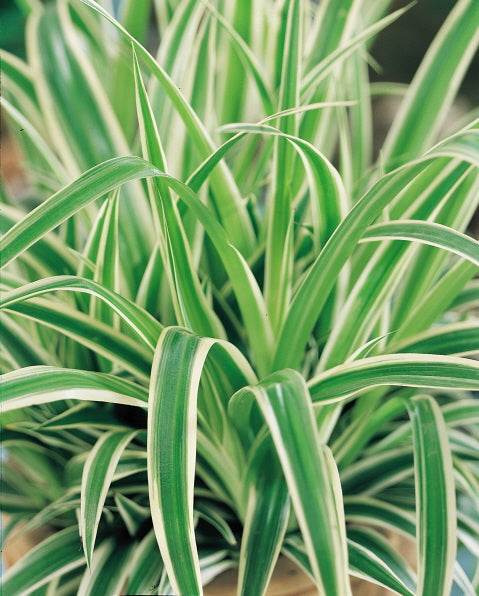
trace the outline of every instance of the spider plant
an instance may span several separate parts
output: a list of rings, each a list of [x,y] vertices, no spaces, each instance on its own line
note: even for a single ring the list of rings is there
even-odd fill
[[[280,552],[297,562],[326,596],[351,595],[350,576],[358,576],[403,595],[449,596],[453,586],[472,596],[479,585],[479,374],[478,279],[479,243],[466,232],[479,200],[479,119],[473,110],[446,137],[442,134],[448,115],[479,42],[479,2],[457,0],[409,86],[370,83],[374,38],[411,7],[391,12],[390,0],[146,1],[59,0],[45,5],[33,1],[21,3],[27,14],[26,62],[2,52],[2,108],[21,149],[28,188],[21,196],[2,190],[2,441],[7,452],[1,506],[10,521],[4,535],[48,525],[53,533],[3,574],[3,595],[203,594],[203,586],[229,567],[238,567],[238,595],[264,595]],[[402,98],[378,157],[373,154],[374,102],[391,94]],[[391,545],[391,532],[410,537],[416,544],[416,569]],[[464,570],[457,550],[467,552],[474,565]]]

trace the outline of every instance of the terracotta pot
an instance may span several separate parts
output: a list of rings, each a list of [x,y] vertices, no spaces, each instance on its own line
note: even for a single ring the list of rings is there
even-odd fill
[[[267,591],[267,596],[318,596],[318,589],[308,576],[293,562],[285,557],[280,556]],[[222,574],[204,588],[204,596],[236,596],[237,576],[237,569],[231,569]],[[350,579],[353,596],[397,596],[397,593],[380,586],[358,578],[354,577]],[[397,548],[410,564],[414,565],[415,555],[415,547],[413,542],[399,535],[388,536],[389,543]]]
[[[32,549],[51,534],[51,529],[47,528],[41,528],[25,533],[20,533],[21,527],[20,525],[17,530],[16,528],[4,543],[2,552],[3,562],[6,568],[10,567],[25,555]],[[7,522],[4,517],[3,522],[6,526]]]
[[[318,591],[315,585],[307,575],[293,562],[285,557],[280,556],[267,591],[267,596],[318,596]],[[18,535],[16,531],[5,543],[3,553],[3,560],[6,567],[10,567],[36,545],[51,534],[51,529],[41,529]],[[230,569],[219,576],[204,588],[204,596],[236,596],[237,580],[237,569]],[[353,577],[351,581],[352,592],[353,596],[398,596],[396,593],[361,579]],[[414,567],[415,551],[414,543],[399,535],[388,536],[389,541]]]
[[[294,563],[285,557],[280,557],[277,564],[267,591],[267,596],[317,596],[317,589],[308,576]],[[222,574],[211,583],[204,588],[204,596],[236,596],[237,576],[237,569],[231,569]]]

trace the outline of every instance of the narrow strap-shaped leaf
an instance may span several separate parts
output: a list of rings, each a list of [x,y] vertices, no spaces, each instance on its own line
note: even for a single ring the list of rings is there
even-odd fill
[[[271,223],[269,227],[268,240],[266,255],[265,296],[273,327],[276,331],[282,323],[290,301],[293,269],[293,232],[294,228],[293,213],[290,206],[291,196],[281,205],[279,199],[271,211]],[[288,194],[288,190],[281,191],[277,189],[273,192],[278,199],[284,193]],[[277,151],[281,150],[277,144]],[[287,148],[291,151],[291,147]]]
[[[151,181],[150,186],[152,209],[157,218],[158,232],[162,232],[165,255],[164,263],[169,265],[170,274],[179,324],[184,325],[202,335],[222,338],[226,337],[220,321],[207,301],[194,266],[187,238],[175,203],[172,198],[169,188],[162,179]],[[164,155],[154,117],[142,79],[135,53],[134,62],[137,108],[144,156],[161,170],[165,170]]]
[[[119,250],[118,210],[119,202],[119,189],[115,189],[111,194],[106,201],[105,216],[102,223],[100,236],[97,250],[95,254],[90,253],[89,257],[95,265],[94,270],[94,281],[100,285],[114,292],[119,293],[121,288],[122,268],[120,265]],[[118,329],[120,320],[116,314],[105,304],[103,300],[98,300],[94,296],[90,303],[90,314],[113,328]]]
[[[127,565],[129,556],[136,546],[135,541],[129,541],[119,540],[116,536],[113,538],[109,538],[103,541],[101,545],[95,550],[92,563],[85,571],[76,596],[106,596],[120,594],[124,585],[129,570]]]
[[[200,429],[197,435],[198,475],[204,478],[207,485],[214,488],[215,493],[221,495],[221,500],[229,505],[232,509],[236,511],[239,518],[243,519],[245,514],[244,510],[245,504],[240,497],[241,487],[240,479],[242,467],[238,462],[233,459],[236,454],[236,450],[232,453],[227,450],[224,445],[219,443],[218,439],[210,441]]]
[[[418,221],[412,220],[404,221],[400,220],[381,224],[377,224],[367,229],[363,236],[361,241],[391,239],[395,239],[415,241],[445,249],[466,259],[475,264],[479,267],[479,243],[472,238],[453,229],[437,223],[425,221]]]
[[[125,593],[131,595],[150,595],[157,594],[161,576],[164,570],[154,531],[152,529],[141,541],[134,550],[131,563],[131,572],[125,589]]]
[[[404,101],[389,133],[382,151],[384,161],[391,168],[408,159],[418,157],[434,137],[453,101],[466,70],[479,44],[479,5],[476,0],[459,0],[431,45],[409,88]]]
[[[62,303],[54,302],[38,297],[35,301],[18,302],[10,306],[9,310],[55,330],[89,348],[98,354],[118,363],[124,368],[140,379],[147,380],[152,359],[152,350],[143,344],[89,316]]]
[[[356,542],[352,540],[348,540],[348,550],[350,561],[351,570],[373,580],[405,596],[414,596],[414,584],[403,565],[403,570],[400,566],[401,562],[393,557],[394,551],[382,549],[379,552],[366,547],[360,542]],[[401,580],[386,562],[391,563],[392,560],[397,565],[396,570],[402,571]]]
[[[448,425],[465,425],[467,420],[468,421],[479,425],[479,400],[472,398],[470,399],[465,399],[445,405],[442,409],[442,413]]]
[[[352,124],[350,150],[350,166],[353,184],[361,188],[364,181],[364,173],[372,161],[373,145],[373,112],[369,79],[368,65],[360,51],[352,55],[347,71],[351,79],[351,89],[352,97],[357,99],[347,112]]]
[[[51,351],[37,341],[32,341],[31,330],[28,326],[22,325],[17,321],[14,321],[12,317],[4,312],[1,317],[2,321],[2,350],[9,355],[13,364],[11,370],[27,366],[40,365],[58,365],[59,361],[56,355],[52,354]],[[6,373],[9,370],[5,369]]]
[[[91,168],[94,164],[125,153],[128,147],[104,89],[100,82],[91,62],[82,58],[83,50],[78,32],[73,26],[65,5],[50,5],[37,12],[30,20],[26,41],[28,58],[32,71],[32,77],[44,120],[51,133],[51,141],[70,173],[76,175],[81,171]],[[81,93],[74,93],[74,88],[81,88]]]
[[[282,545],[290,513],[290,499],[286,483],[278,461],[274,453],[271,438],[267,435],[256,447],[253,458],[248,467],[248,475],[246,481],[249,485],[248,501],[241,545],[238,579],[238,594],[245,596],[253,593],[260,596],[265,593]]]
[[[60,430],[76,428],[95,428],[126,431],[129,427],[124,423],[120,422],[112,413],[111,409],[99,408],[87,403],[81,403],[72,407],[49,419],[40,425],[39,429],[51,429]]]
[[[52,273],[59,274],[70,274],[76,272],[78,267],[78,258],[69,249],[63,240],[57,235],[53,233],[49,233],[44,236],[34,245],[28,253],[22,255],[29,264],[33,262],[32,267],[43,274],[40,276],[48,276]],[[2,206],[2,217],[0,221],[0,228],[3,234],[10,228],[25,217],[25,212],[15,207],[4,204]],[[7,274],[6,270],[2,275],[4,281]]]
[[[228,22],[214,6],[206,0],[204,0],[204,4],[227,33],[230,38],[232,46],[235,50],[238,56],[245,66],[245,70],[250,73],[256,85],[257,90],[262,103],[264,113],[268,115],[274,112],[272,96],[266,81],[265,73],[262,72],[262,67],[257,58],[245,41],[235,28],[231,26]],[[242,6],[247,2],[236,2],[237,13],[239,16],[237,26],[244,26],[244,19],[242,23],[240,13]],[[226,71],[228,78],[234,85],[238,85],[238,81],[233,81],[229,69]],[[225,87],[228,91],[228,95],[232,94],[231,87],[226,84]],[[237,120],[230,118],[224,118],[223,122],[231,122]],[[236,68],[236,72],[231,74],[237,74],[238,70]],[[232,110],[233,106],[228,109]]]
[[[318,200],[318,204],[313,207],[316,215],[327,213],[322,223],[322,229],[325,236],[330,236],[344,214],[346,206],[346,194],[338,172],[325,156],[320,153],[313,145],[297,137],[283,133],[275,128],[265,125],[235,125],[233,129],[251,134],[263,134],[283,137],[293,144],[304,163],[310,177],[311,191]],[[190,181],[191,185],[195,187],[200,186],[204,178],[204,172],[215,165],[216,155],[212,155],[210,161],[205,162],[202,169],[197,171]],[[298,329],[302,329],[305,323],[303,312],[300,317],[298,312],[298,320],[295,320],[295,329],[289,339],[294,339]],[[225,143],[218,151],[227,151],[241,136],[236,136]],[[304,295],[304,301],[310,301],[312,294]],[[288,358],[295,358],[288,347],[287,352]],[[326,299],[322,293],[316,302],[320,302]],[[236,278],[236,274],[229,277],[234,284]],[[339,248],[344,248],[342,242],[338,238]],[[212,236],[213,241],[218,242],[218,238]],[[340,270],[332,268],[337,274]],[[246,319],[247,312],[243,315]],[[261,325],[265,325],[264,319]],[[328,265],[325,269],[330,269]]]
[[[43,508],[27,522],[20,521],[21,525],[17,535],[20,536],[33,530],[47,527],[52,524],[53,520],[64,512],[78,510],[80,501],[76,494],[68,493],[64,493],[61,497]],[[10,531],[10,527],[6,526],[3,530],[2,543],[4,544]],[[77,531],[76,534],[78,538],[78,529],[75,525]],[[15,529],[15,523],[12,528]]]
[[[350,57],[350,61],[354,61],[354,56],[361,52],[361,46],[365,46],[366,41],[359,45],[347,47],[350,40],[353,26],[355,33],[359,25],[362,30],[365,26],[363,16],[359,14],[360,2],[356,0],[339,0],[331,1],[327,0],[322,2],[314,12],[314,20],[309,30],[309,41],[307,45],[305,65],[305,79],[309,79],[310,89],[301,99],[302,103],[309,101],[318,101],[337,96],[339,88],[336,83],[336,78],[339,74],[341,81],[341,96],[350,96],[350,92],[344,83],[343,69],[347,67],[342,61]],[[314,139],[319,139],[324,151],[328,152],[329,139],[337,135],[337,126],[332,122],[336,120],[333,110],[326,113],[320,112],[305,113],[301,120],[300,136],[316,144]],[[299,180],[296,185],[296,190],[299,189]],[[341,141],[340,148],[345,145]],[[314,73],[312,80],[309,75]],[[330,78],[326,79],[327,74]]]
[[[145,63],[159,82],[171,100],[184,123],[202,159],[206,159],[214,148],[213,144],[197,115],[185,99],[181,92],[171,79],[144,47],[125,30],[118,22],[93,0],[80,0],[100,14],[116,27],[119,32],[130,40],[134,47],[137,54]],[[252,225],[243,202],[228,170],[222,165],[218,171],[213,173],[210,180],[216,200],[215,205],[222,217],[222,221],[232,241],[241,252],[249,257],[252,249],[254,234]]]
[[[154,349],[162,328],[161,324],[145,310],[140,308],[128,299],[96,282],[76,276],[57,276],[36,281],[3,294],[0,300],[0,308],[6,308],[17,302],[33,298],[42,294],[59,290],[83,292],[93,295],[104,301],[109,306],[134,330],[138,333],[147,344]]]
[[[451,176],[441,176],[445,182],[436,186],[437,190],[442,186],[445,192],[444,201],[440,201],[440,193],[432,204],[428,198],[416,211],[413,216],[411,211],[406,215],[417,220],[431,220],[460,232],[465,232],[468,223],[479,206],[479,177],[477,168],[468,166],[464,163],[460,163],[451,170],[452,162],[448,168],[451,172]],[[414,258],[401,283],[394,301],[394,306],[390,326],[395,329],[404,322],[407,315],[424,297],[444,271],[452,268],[449,250],[438,250],[433,246],[425,244],[421,246],[414,246]],[[463,174],[457,177],[457,182],[450,184],[461,170],[465,170]],[[391,216],[391,220],[402,219],[404,215],[397,216]],[[427,215],[428,203],[434,210]],[[400,248],[397,243],[389,243],[394,248]],[[449,183],[443,184],[449,179]],[[459,292],[460,287],[456,286]]]
[[[28,119],[20,112],[4,97],[0,97],[0,105],[5,111],[14,121],[19,128],[27,135],[32,144],[38,152],[42,159],[50,168],[55,175],[63,184],[67,184],[69,178],[62,164],[30,120]]]
[[[419,354],[396,354],[366,358],[346,363],[328,370],[310,379],[308,385],[313,402],[320,404],[337,402],[348,399],[364,389],[387,385],[442,388],[479,390],[479,364],[470,359],[451,356]],[[251,393],[241,391],[232,396],[228,407],[230,414],[240,429],[246,430],[250,425],[250,414],[254,399]]]
[[[207,179],[210,173],[233,146],[241,140],[245,136],[246,132],[241,132],[226,141],[205,159],[188,180],[188,184],[196,193]],[[271,115],[264,119],[261,123],[254,125],[243,124],[225,125],[219,129],[225,132],[231,131],[242,130],[253,133],[270,132],[273,134],[284,134],[274,128],[265,127],[261,131],[256,128],[261,127],[265,122],[278,118],[282,116],[312,109],[331,107],[338,104],[338,102],[322,102],[303,106],[297,107],[279,112]],[[306,142],[298,137],[298,141]],[[291,140],[296,139],[293,136]]]
[[[468,261],[459,261],[455,266],[451,267],[425,295],[415,308],[409,312],[409,313],[395,335],[395,339],[405,338],[416,332],[428,329],[431,324],[444,312],[450,308],[452,311],[457,309],[461,301],[468,293],[468,288],[467,283],[475,274],[477,268]],[[473,308],[475,304],[468,304],[465,308]]]
[[[225,516],[223,508],[214,504],[208,504],[202,501],[195,502],[195,514],[197,515],[218,531],[222,537],[230,546],[237,546],[237,539]]]
[[[140,407],[146,407],[147,397],[147,392],[140,386],[115,376],[93,372],[43,366],[38,366],[21,369],[1,376],[2,388],[0,395],[2,410],[7,411],[45,403],[69,399],[118,403]]]
[[[474,163],[479,163],[479,145],[477,141],[477,131],[471,130],[451,137],[430,151],[426,157],[420,159],[381,178],[353,207],[337,228],[305,276],[303,281],[292,301],[287,317],[281,331],[273,364],[275,369],[289,366],[297,368],[305,346],[330,292],[333,287],[342,268],[356,247],[365,230],[398,193],[422,171],[425,164],[435,157],[442,156],[456,157]],[[470,138],[472,134],[476,140],[474,145]]]
[[[342,433],[334,442],[331,446],[339,467],[342,468],[355,461],[360,455],[365,447],[370,441],[374,437],[391,421],[397,418],[397,416],[403,414],[404,408],[403,402],[398,398],[391,398],[377,406],[376,400],[373,406],[367,405],[361,411],[361,402],[357,402],[357,409],[354,413],[354,418],[349,424],[348,433]]]
[[[342,362],[355,350],[370,337],[379,319],[387,312],[389,303],[394,292],[394,317],[400,321],[401,305],[406,313],[411,310],[417,299],[417,294],[430,286],[432,280],[436,278],[442,261],[450,257],[445,251],[436,251],[427,246],[419,247],[428,250],[436,261],[441,259],[440,263],[428,260],[426,255],[418,256],[417,247],[405,242],[401,243],[385,242],[379,244],[369,245],[359,262],[355,260],[354,271],[358,273],[358,278],[348,292],[347,299],[341,309],[341,316],[335,322],[320,358],[318,369],[324,370]],[[447,206],[454,200],[450,210],[456,214],[457,222],[442,221],[455,228],[462,225],[458,215],[464,209],[458,206],[472,202],[466,198],[469,192],[470,182],[478,174],[468,175],[460,170],[472,171],[473,167],[460,164],[454,168],[451,175],[444,177],[434,172],[441,163],[431,165],[409,185],[406,195],[412,193],[427,197],[419,211],[415,213],[416,218],[424,220],[435,215],[430,211],[442,202]],[[389,329],[397,329],[399,323],[389,322]],[[432,175],[432,182],[427,183],[428,177]],[[380,279],[382,283],[375,283]]]
[[[418,352],[430,354],[453,355],[459,355],[474,354],[479,352],[479,323],[472,320],[448,325],[444,325],[410,337],[406,340],[392,343],[388,346],[386,351],[395,353],[402,352]]]
[[[301,91],[301,96],[306,97],[308,93],[318,85],[333,68],[363,45],[369,40],[374,38],[377,34],[399,18],[410,6],[406,6],[395,11],[363,30],[357,35],[348,40],[333,51],[326,53],[319,63],[315,62],[315,66],[304,76]],[[337,8],[332,2],[328,2],[332,8],[331,18],[336,18],[335,12]]]
[[[121,517],[131,537],[135,536],[144,522],[150,519],[150,512],[149,507],[142,506],[133,500],[128,498],[119,492],[114,495],[114,499]]]
[[[448,596],[451,592],[456,551],[456,509],[454,475],[451,452],[447,436],[447,429],[438,404],[430,396],[419,396],[407,401],[407,405],[412,424],[415,468],[418,559],[418,596],[426,596],[433,593],[439,596]]]
[[[469,279],[469,283],[464,287],[464,283],[461,292],[456,295],[455,298],[451,304],[451,309],[456,310],[463,312],[470,308],[474,308],[479,302],[479,279]]]
[[[274,331],[281,325],[290,299],[291,291],[293,260],[293,223],[291,179],[293,174],[295,157],[292,147],[281,138],[275,138],[274,180],[271,199],[268,206],[268,226],[265,259],[265,297]],[[300,68],[303,48],[302,29],[301,0],[291,0],[284,5],[287,15],[284,40],[278,40],[284,45],[282,54],[281,75],[279,94],[279,110],[286,110],[299,105],[299,84],[301,75]],[[285,133],[295,135],[298,127],[298,115],[292,114],[283,118],[281,124]]]
[[[456,561],[454,569],[454,581],[465,596],[477,596],[477,579],[472,579],[472,582],[471,580],[464,570],[464,568]],[[475,574],[476,578],[477,578],[477,565]],[[472,585],[474,581],[475,585]]]
[[[394,354],[387,356],[377,356],[351,362],[333,368],[311,379],[308,383],[313,402],[333,402],[354,394],[364,389],[382,385],[392,385],[422,387],[428,387],[479,390],[479,363],[468,359],[449,356],[414,354]]]
[[[92,57],[85,50],[83,38],[72,20],[69,3],[58,3],[47,6],[30,20],[26,42],[28,57],[32,67],[33,79],[41,108],[52,143],[71,173],[75,176],[96,164],[119,155],[128,155],[130,151],[111,104],[108,94],[93,65]],[[133,193],[130,188],[122,189],[122,199],[119,205],[122,243],[128,252],[129,259],[133,266],[143,267],[147,260],[153,241],[153,234],[146,196],[138,185]]]
[[[361,524],[381,528],[387,531],[392,530],[396,533],[400,533],[410,537],[415,537],[415,520],[414,515],[403,509],[378,499],[365,496],[347,495],[344,500],[345,514],[346,520],[353,524]]]
[[[3,596],[11,596],[28,595],[34,590],[44,585],[54,578],[85,565],[84,555],[79,548],[78,528],[74,526],[60,531],[43,541],[3,574],[1,587]]]
[[[479,159],[478,155],[479,149],[479,119],[477,119],[465,129],[449,137],[445,140],[436,145],[429,151],[424,156],[434,155],[447,157],[453,155],[457,158],[476,166],[479,167]]]
[[[396,486],[400,482],[406,479],[410,479],[413,474],[413,469],[412,448],[408,446],[402,448],[396,447],[373,457],[369,456],[354,463],[341,471],[341,485],[345,494],[358,494],[363,493],[369,495],[380,494],[387,488]],[[413,501],[413,494],[409,498]]]
[[[92,280],[94,279],[96,269],[95,264],[95,260],[99,250],[103,230],[106,220],[109,201],[104,199],[95,215],[81,251],[81,259],[75,272],[75,276],[86,278]],[[71,218],[67,225],[74,225],[75,218]],[[85,311],[87,308],[87,304],[85,304]],[[90,299],[86,303],[90,304]],[[36,248],[35,244],[32,248]],[[100,204],[101,198],[98,202]]]
[[[338,474],[328,448],[320,444],[310,396],[303,378],[296,371],[286,370],[272,375],[254,387],[245,388],[240,394],[249,393],[255,397],[267,422],[283,471],[304,541],[314,577],[319,586],[329,596],[350,594],[344,515]]]
[[[110,95],[112,106],[127,138],[131,138],[136,130],[136,125],[134,105],[134,88],[128,89],[127,86],[131,87],[131,72],[128,64],[125,60],[121,50],[115,56],[115,61],[112,68],[113,72]],[[143,43],[149,29],[152,0],[147,0],[139,4],[133,0],[126,0],[121,7],[121,21],[126,30]]]
[[[176,179],[165,174],[158,176],[185,202],[201,223],[216,249],[227,271],[237,299],[248,335],[255,340],[251,342],[251,348],[255,357],[255,363],[261,372],[267,371],[269,367],[270,355],[273,339],[271,326],[262,294],[258,284],[248,265],[240,253],[230,242],[224,229],[206,206],[200,201],[196,195],[188,186]]]
[[[245,133],[252,134],[279,136],[289,141],[296,149],[305,166],[310,183],[310,189],[316,201],[311,206],[313,213],[313,220],[317,221],[316,225],[320,228],[320,240],[327,240],[345,215],[348,203],[345,189],[339,173],[327,158],[312,144],[299,137],[285,133],[265,123],[289,113],[294,113],[309,109],[320,109],[341,105],[345,102],[323,102],[300,108],[287,109],[269,117],[259,124],[238,124],[221,127],[226,131],[240,131],[239,133],[224,143],[197,171],[192,177],[189,183],[190,187],[196,189],[203,181],[207,173],[214,165],[219,156],[223,156],[231,147],[243,137]]]
[[[39,112],[38,100],[32,80],[32,74],[30,66],[25,61],[14,54],[2,49],[0,52],[0,57],[2,64],[2,94],[18,109],[22,112],[29,114],[29,118],[32,123],[38,124],[42,119]]]
[[[99,523],[105,501],[117,464],[126,445],[134,438],[136,431],[128,433],[122,432],[110,432],[103,434],[89,454],[84,466],[81,489],[80,532],[87,563],[90,567]]]
[[[196,402],[202,367],[213,340],[202,340],[187,330],[168,328],[160,336],[152,368],[148,414],[148,476],[151,512],[156,536],[169,578],[176,592],[188,594],[202,594],[199,562],[193,526],[193,492],[196,452]]]
[[[377,555],[369,549],[360,544],[348,539],[347,544],[350,563],[350,575],[359,576],[362,580],[361,585],[361,589],[365,588],[364,578],[371,581],[375,584],[385,586],[404,596],[415,596],[415,592],[407,586],[385,562]],[[312,569],[303,545],[297,536],[291,536],[286,539],[283,551],[286,555],[298,564],[304,571],[310,575],[312,574]],[[406,583],[412,584],[407,570],[403,570],[402,576]],[[389,549],[388,555],[390,560],[392,554]]]
[[[147,450],[150,505],[155,532],[170,581],[177,591],[189,594],[201,594],[200,573],[193,526],[193,496],[197,434],[197,393],[205,361],[210,351],[214,346],[214,360],[223,364],[222,373],[229,378],[234,388],[256,381],[256,377],[242,354],[232,345],[220,340],[198,337],[188,330],[177,327],[171,327],[164,330],[158,342],[152,369],[148,415],[148,429]]]
[[[354,14],[354,0],[341,0],[338,3],[333,0],[325,0],[318,8],[315,12],[313,21],[309,35],[306,41],[308,42],[305,53],[307,57],[306,63],[309,68],[318,63],[318,61],[331,54],[340,44],[341,39],[343,38],[347,22],[349,17]]]
[[[5,266],[45,234],[55,228],[85,206],[117,187],[129,181],[156,175],[158,170],[140,158],[134,157],[118,157],[93,167],[73,182],[59,191],[32,211],[24,218],[10,229],[0,240],[0,250],[3,256],[2,267]]]

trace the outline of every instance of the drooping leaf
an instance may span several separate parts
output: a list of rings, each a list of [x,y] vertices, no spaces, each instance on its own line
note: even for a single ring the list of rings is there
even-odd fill
[[[238,579],[238,593],[246,596],[252,592],[259,594],[264,594],[266,590],[283,543],[290,512],[290,500],[285,480],[273,449],[271,440],[268,436],[263,438],[257,445],[249,465],[249,473],[246,481],[249,487],[247,494],[248,503],[241,544]]]
[[[198,594],[202,592],[198,557],[193,527],[193,491],[196,445],[196,400],[201,371],[211,340],[202,341],[190,332],[173,329],[165,329],[159,341],[152,369],[148,422],[148,473],[151,512],[156,535],[167,572],[175,591]]]
[[[84,553],[79,549],[78,527],[69,527],[54,534],[42,542],[3,574],[2,581],[2,593],[9,596],[16,596],[20,594],[29,594],[34,590],[44,585],[54,578],[85,565]]]
[[[111,537],[103,541],[95,551],[91,565],[85,571],[78,590],[78,596],[102,596],[108,594],[119,594],[125,583],[127,577],[128,571],[127,561],[130,554],[134,549],[137,544],[133,541],[126,541]]]
[[[144,595],[157,594],[161,576],[164,571],[154,531],[152,529],[134,549],[131,562],[131,574],[126,585],[126,593],[133,595]]]
[[[96,537],[99,523],[106,497],[118,462],[125,447],[134,437],[136,432],[113,432],[103,434],[92,449],[85,463],[82,480],[81,495],[80,521],[79,526],[87,564],[91,566]]]
[[[462,257],[467,259],[479,267],[479,243],[472,238],[442,225],[436,223],[421,221],[407,220],[409,221],[396,221],[383,224],[377,224],[369,228],[363,236],[363,240],[371,240],[394,239],[416,241],[445,249]]]
[[[38,298],[33,301],[17,302],[11,305],[9,310],[33,320],[64,335],[89,348],[98,354],[118,364],[140,379],[148,380],[152,357],[152,349],[103,323],[68,306],[64,303],[53,302],[42,298]]]
[[[333,459],[327,447],[320,444],[310,397],[305,382],[297,371],[287,370],[272,375],[254,387],[247,388],[236,394],[234,401],[240,402],[253,396],[257,401],[268,425],[283,471],[304,541],[315,580],[327,594],[349,594],[348,568],[344,517],[339,480]]]
[[[156,214],[158,233],[162,233],[162,244],[164,256],[164,262],[168,267],[171,285],[174,290],[172,298],[177,311],[178,324],[187,326],[199,334],[225,339],[225,333],[220,322],[203,293],[193,262],[187,238],[175,203],[172,198],[168,185],[161,179],[151,181],[150,187],[152,210]],[[134,57],[137,108],[142,138],[142,147],[144,156],[160,169],[165,170],[164,154],[153,114],[140,73],[138,62]]]
[[[1,398],[2,408],[4,412],[15,409],[67,399],[76,399],[90,401],[101,401],[125,404],[144,408],[148,399],[147,391],[140,386],[115,376],[87,371],[70,370],[62,368],[40,366],[30,367],[2,375],[2,387]]]
[[[454,563],[456,556],[456,505],[454,479],[451,451],[448,443],[446,427],[439,407],[433,398],[426,396],[417,396],[406,403],[412,423],[415,467],[416,501],[418,557],[418,594],[425,596],[432,591],[443,596],[450,595],[453,578]]]
[[[311,395],[314,402],[332,402],[352,395],[364,389],[382,385],[394,385],[420,387],[459,388],[477,390],[479,386],[479,364],[472,360],[448,356],[413,354],[393,354],[388,356],[377,356],[350,362],[331,369],[311,379],[308,384]]]
[[[429,49],[408,90],[403,103],[390,130],[383,149],[385,162],[389,164],[390,168],[402,163],[407,159],[415,158],[425,149],[437,133],[453,101],[463,77],[479,43],[479,6],[474,0],[462,0],[455,5]],[[428,110],[422,109],[427,105]]]
[[[113,310],[154,349],[161,330],[161,325],[147,311],[143,310],[119,294],[93,281],[76,276],[57,276],[52,278],[46,278],[26,285],[4,294],[0,302],[0,307],[7,308],[17,302],[30,299],[42,294],[58,290],[84,292],[97,297],[102,300]]]
[[[140,158],[130,157],[121,157],[112,159],[94,167],[83,174],[76,180],[59,191],[32,211],[22,220],[9,230],[0,240],[0,249],[3,254],[3,260],[2,267],[4,267],[48,232],[52,230],[87,205],[117,187],[129,181],[156,175],[158,170]]]

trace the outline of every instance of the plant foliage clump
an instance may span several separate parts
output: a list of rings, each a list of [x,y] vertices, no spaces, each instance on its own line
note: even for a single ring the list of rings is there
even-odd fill
[[[351,595],[350,576],[359,576],[403,595],[449,596],[454,582],[464,595],[475,595],[479,582],[479,379],[478,271],[479,244],[467,231],[479,199],[479,120],[473,111],[448,136],[441,132],[479,42],[479,1],[457,0],[409,86],[374,84],[368,79],[373,38],[405,11],[390,12],[390,0],[313,0],[117,2],[60,0],[51,3],[25,2],[27,61],[2,52],[2,107],[21,148],[29,187],[22,197],[2,190],[2,442],[9,456],[3,472],[2,510],[11,521],[5,533],[47,525],[55,531],[3,575],[4,596],[35,594],[203,594],[203,586],[229,567],[238,567],[238,595],[264,595],[280,552],[301,566],[326,596]],[[373,155],[373,104],[384,96],[398,96],[401,102],[378,156]],[[410,537],[417,549],[415,570],[391,546],[390,532]],[[456,552],[465,552],[474,564],[465,570]],[[152,36],[160,40],[157,53],[148,52]]]

